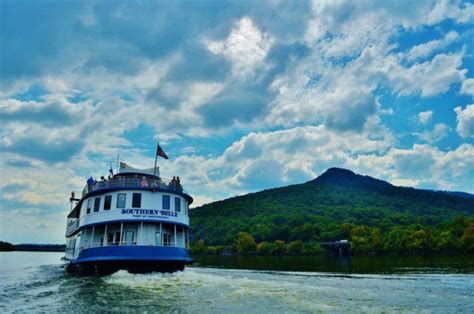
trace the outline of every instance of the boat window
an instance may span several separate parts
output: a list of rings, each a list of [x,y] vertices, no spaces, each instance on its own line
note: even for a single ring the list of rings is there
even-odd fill
[[[132,207],[135,208],[140,208],[141,206],[141,193],[133,193],[132,198]]]
[[[162,236],[163,234],[163,238],[162,245],[165,246],[170,246],[171,244],[171,234],[167,233],[163,233]]]
[[[133,245],[134,239],[134,232],[132,231],[126,231],[125,234],[125,239],[124,241],[126,245]]]
[[[91,211],[92,203],[92,199],[88,199],[87,204],[87,213],[88,215]]]
[[[111,208],[112,199],[112,195],[106,195],[104,201],[104,210],[110,210]]]
[[[95,197],[94,204],[94,212],[98,212],[100,207],[100,197],[96,198]]]
[[[107,242],[110,246],[111,245],[114,243],[114,234],[115,233],[111,232],[109,233],[108,234],[107,238]]]
[[[163,195],[162,204],[162,209],[170,209],[170,196],[168,195]]]
[[[162,245],[162,233],[158,232],[156,232],[155,245],[160,246]]]
[[[175,211],[180,212],[181,210],[181,199],[179,197],[175,197]]]
[[[114,244],[117,245],[121,244],[120,243],[120,232],[115,232]]]
[[[126,193],[119,193],[117,197],[117,206],[115,207],[120,208],[125,208],[126,202]]]

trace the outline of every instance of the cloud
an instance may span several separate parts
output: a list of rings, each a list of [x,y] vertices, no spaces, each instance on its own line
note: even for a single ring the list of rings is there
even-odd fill
[[[259,118],[266,110],[267,106],[271,99],[271,95],[267,94],[261,85],[242,84],[238,83],[227,86],[211,99],[200,106],[197,110],[204,120],[204,124],[208,127],[219,127],[242,123],[244,124],[249,123]]]
[[[467,138],[474,137],[474,104],[470,104],[463,109],[459,106],[454,109],[456,113],[457,117],[457,131],[459,135],[463,138]]]
[[[439,123],[435,125],[431,131],[426,131],[419,133],[415,132],[414,134],[424,142],[433,143],[434,143],[446,137],[448,133],[449,128],[445,124],[441,123]]]
[[[464,80],[461,87],[461,92],[464,94],[470,95],[470,96],[474,97],[474,78],[469,78],[465,80]]]
[[[38,123],[47,126],[53,126],[70,125],[83,116],[80,113],[80,106],[74,106],[69,105],[63,101],[37,102],[32,101],[24,102],[13,99],[8,99],[6,100],[0,100],[0,120],[4,123],[14,121]]]
[[[428,25],[436,24],[446,19],[451,19],[459,23],[471,23],[474,19],[474,6],[472,3],[447,0],[438,0],[433,7],[429,12],[426,17],[426,21]]]
[[[9,167],[17,167],[23,169],[34,166],[33,165],[32,162],[27,160],[22,159],[19,159],[15,160],[6,160],[5,165]]]
[[[238,21],[227,38],[223,41],[206,41],[205,43],[209,51],[215,54],[222,55],[227,58],[232,62],[234,75],[241,77],[245,77],[254,73],[258,67],[261,67],[272,45],[273,41],[270,35],[263,33],[256,27],[251,19],[247,17],[245,17]]]
[[[9,137],[3,139],[4,146],[3,149],[5,152],[9,152],[51,163],[62,162],[68,161],[75,155],[79,153],[85,144],[82,139],[46,139],[39,137],[34,136],[30,137],[18,137],[13,140]],[[8,142],[12,142],[9,144],[4,144]]]
[[[429,111],[425,111],[418,113],[418,119],[421,124],[425,125],[430,122],[432,118],[433,112],[432,110],[427,110]]]
[[[455,31],[451,31],[445,35],[443,39],[434,40],[412,47],[408,53],[406,58],[410,61],[413,61],[417,59],[424,58],[430,55],[436,51],[444,48],[459,38],[459,34]]]
[[[337,132],[326,128],[324,126],[312,127],[307,126],[272,132],[253,132],[230,145],[221,155],[204,159],[198,156],[181,157],[172,164],[173,169],[179,169],[183,173],[182,180],[188,189],[199,195],[212,195],[218,186],[219,193],[229,196],[259,190],[263,188],[305,182],[315,177],[330,167],[344,167],[393,182],[425,188],[464,190],[470,192],[474,191],[474,186],[470,185],[474,160],[474,145],[464,144],[453,150],[443,151],[430,144],[416,144],[409,148],[393,148],[393,137],[381,131],[358,134]]]
[[[339,96],[337,100],[333,102],[331,107],[326,111],[324,121],[328,128],[344,131],[352,130],[353,131],[361,131],[363,128],[368,118],[376,113],[378,105],[375,99],[370,95],[356,94],[349,93],[344,97]]]
[[[408,68],[396,64],[387,72],[389,80],[399,94],[403,96],[420,93],[422,97],[428,97],[444,93],[448,91],[451,85],[458,83],[463,81],[467,70],[459,68],[462,66],[462,53],[457,53],[453,54],[437,54],[432,60],[423,63],[415,64]]]

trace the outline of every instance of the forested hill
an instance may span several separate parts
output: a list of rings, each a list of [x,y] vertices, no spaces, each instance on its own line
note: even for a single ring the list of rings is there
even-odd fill
[[[367,176],[358,175],[346,169],[331,168],[317,178],[305,183],[266,190],[211,203],[191,210],[191,221],[196,240],[201,239],[208,245],[232,245],[239,232],[248,232],[257,242],[281,240],[287,242],[299,240],[303,242],[346,239],[353,237],[354,229],[363,228],[362,234],[375,232],[382,237],[395,230],[408,229],[414,231],[425,230],[433,235],[449,228],[456,228],[451,236],[460,238],[474,217],[474,199],[471,194],[424,190],[395,186],[387,182]]]

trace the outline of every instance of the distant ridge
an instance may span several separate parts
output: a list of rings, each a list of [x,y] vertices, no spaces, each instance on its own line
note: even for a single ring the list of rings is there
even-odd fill
[[[437,191],[440,192],[445,193],[451,195],[460,197],[474,199],[474,194],[466,193],[468,192],[452,191]]]
[[[397,186],[393,185],[388,182],[365,175],[357,174],[350,170],[334,167],[332,167],[316,178],[308,182],[317,185],[333,185],[366,189],[383,191],[387,192],[392,191],[392,192],[405,190],[406,191],[414,191],[434,193],[441,193],[458,197],[474,199],[474,195],[466,192],[423,189],[418,189],[410,187]]]
[[[360,175],[346,169],[333,167],[335,168],[330,168],[325,172],[310,182],[320,185],[329,184],[342,186],[346,186],[362,188],[385,188],[394,187],[393,185],[385,181],[373,178],[374,177]]]

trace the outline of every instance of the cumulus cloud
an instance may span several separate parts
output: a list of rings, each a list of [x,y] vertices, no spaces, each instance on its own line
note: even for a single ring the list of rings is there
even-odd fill
[[[445,19],[451,19],[459,23],[469,23],[474,20],[474,4],[467,2],[463,2],[448,0],[438,0],[431,9],[428,13],[425,18],[427,23],[432,25],[440,22]]]
[[[421,139],[422,141],[430,143],[434,143],[446,137],[449,129],[448,126],[442,123],[439,123],[434,126],[432,130],[419,133],[414,133],[417,137]]]
[[[422,63],[416,64],[408,68],[395,64],[387,74],[390,81],[393,85],[396,91],[401,95],[411,95],[416,93],[420,93],[422,97],[428,97],[447,92],[454,83],[462,82],[467,71],[466,69],[462,69],[462,59],[463,55],[459,52],[454,54],[440,54],[435,56],[431,61],[427,61]]]
[[[299,127],[281,131],[252,133],[235,142],[225,150],[223,154],[206,160],[196,156],[181,157],[172,165],[178,169],[194,169],[188,174],[184,173],[183,180],[187,185],[205,195],[216,188],[224,194],[231,195],[240,194],[265,188],[308,181],[327,169],[334,166],[344,167],[393,182],[425,188],[466,190],[473,192],[474,186],[469,185],[471,178],[470,170],[474,165],[474,146],[466,143],[451,151],[443,151],[429,144],[416,144],[409,148],[401,149],[393,147],[393,138],[385,133],[346,134],[333,131],[322,126],[316,127]]]
[[[432,118],[433,112],[434,111],[429,110],[427,111],[425,111],[418,113],[418,119],[420,123],[424,125],[430,122]]]
[[[467,138],[474,137],[474,104],[470,104],[463,109],[459,106],[454,109],[457,115],[457,131],[459,135],[463,138]]]
[[[263,33],[256,27],[251,19],[247,17],[245,17],[238,21],[227,38],[223,41],[207,41],[206,44],[208,49],[213,53],[222,55],[230,60],[233,65],[233,71],[235,75],[244,77],[255,72],[261,66],[271,47],[273,40],[268,34]]]
[[[407,58],[410,62],[417,59],[426,57],[430,55],[434,52],[438,50],[442,49],[451,43],[458,39],[459,35],[456,31],[452,31],[447,33],[443,39],[434,40],[415,46],[411,48],[407,55]]]
[[[464,94],[470,95],[470,96],[474,97],[474,78],[470,78],[465,80],[464,80],[461,87],[461,92]]]
[[[33,101],[22,102],[15,99],[8,99],[4,100],[0,100],[0,119],[3,123],[16,121],[21,122],[37,123],[50,126],[67,125],[73,124],[76,119],[81,119],[82,117],[80,106],[73,106],[64,101],[37,102]]]

